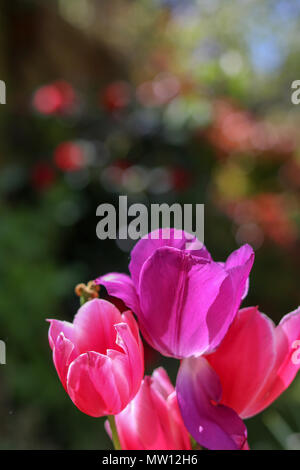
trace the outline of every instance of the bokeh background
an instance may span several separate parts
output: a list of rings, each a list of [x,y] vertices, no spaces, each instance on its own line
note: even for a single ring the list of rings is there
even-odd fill
[[[54,369],[47,340],[47,316],[71,321],[78,307],[74,286],[110,271],[127,271],[130,244],[111,241],[99,241],[96,236],[96,207],[103,202],[118,203],[118,195],[128,195],[129,202],[205,203],[205,242],[215,259],[223,261],[234,248],[247,241],[256,249],[256,259],[251,277],[250,292],[243,305],[256,305],[276,321],[299,305],[300,231],[299,199],[300,181],[300,108],[291,103],[291,82],[300,78],[299,61],[300,0],[108,0],[27,1],[2,2],[0,17],[0,78],[7,84],[7,104],[0,107],[0,338],[7,344],[7,365],[0,365],[0,449],[99,449],[112,448],[103,428],[104,419],[94,419],[80,413],[65,394]],[[266,411],[247,422],[250,446],[257,449],[300,449],[300,376],[288,391]],[[151,348],[146,348],[147,372],[163,362],[174,380],[178,361],[162,360]]]

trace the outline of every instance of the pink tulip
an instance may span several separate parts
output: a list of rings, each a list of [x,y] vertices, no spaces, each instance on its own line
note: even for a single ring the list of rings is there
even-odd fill
[[[208,355],[207,359],[218,375],[221,381],[223,392],[222,402],[231,407],[243,418],[248,418],[260,412],[271,404],[292,382],[300,366],[293,358],[296,352],[296,341],[300,339],[300,308],[285,316],[276,328],[271,319],[259,312],[257,307],[251,307],[240,310],[233,324],[223,342],[215,353]]]
[[[164,368],[158,368],[153,372],[152,377],[145,376],[140,389],[138,393],[131,403],[119,414],[115,418],[119,438],[122,450],[191,450],[191,444],[189,435],[183,423],[179,410],[175,391]],[[106,422],[106,427],[109,434],[111,434],[108,422]]]
[[[218,349],[213,353],[203,358],[186,359],[182,362],[178,376],[176,388],[179,404],[185,424],[197,442],[210,449],[237,449],[244,446],[246,437],[246,429],[243,424],[242,419],[250,417],[260,412],[270,405],[291,383],[300,367],[299,347],[300,343],[300,308],[285,316],[276,328],[273,322],[267,317],[258,311],[257,307],[248,307],[239,311],[234,322]]]
[[[248,279],[255,255],[250,245],[245,245],[231,254],[225,263],[214,262],[205,247],[197,246],[197,239],[192,239],[183,231],[163,229],[152,233],[140,240],[133,249],[129,268],[131,275],[112,273],[100,277],[96,282],[105,286],[109,294],[120,299],[137,315],[142,334],[152,347],[165,356],[181,358],[204,354],[213,351],[223,339],[239,308],[241,301],[247,291]],[[163,237],[169,232],[168,240]],[[155,233],[157,238],[152,238]]]
[[[122,315],[114,305],[104,300],[94,299],[84,304],[79,310],[72,323],[50,319],[49,338],[50,346],[53,352],[53,361],[60,379],[65,389],[76,406],[83,412],[94,417],[116,414],[123,410],[138,392],[144,374],[143,349],[137,324],[130,311],[126,311]]]

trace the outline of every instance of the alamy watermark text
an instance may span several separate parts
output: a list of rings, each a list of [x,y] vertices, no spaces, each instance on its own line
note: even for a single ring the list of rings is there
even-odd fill
[[[97,236],[100,240],[111,239],[118,239],[123,240],[127,239],[136,240],[147,236],[152,239],[159,239],[159,234],[158,229],[164,228],[162,238],[167,240],[170,236],[170,227],[174,227],[179,232],[174,232],[174,239],[182,239],[181,229],[185,231],[191,241],[186,243],[186,248],[194,249],[198,249],[202,247],[204,242],[204,204],[185,204],[173,203],[171,206],[165,203],[159,204],[150,204],[149,209],[145,204],[139,203],[135,203],[128,206],[127,196],[119,196],[118,213],[114,205],[107,203],[100,204],[97,208],[96,215],[102,219],[97,223],[96,232]],[[195,243],[195,238],[199,242]]]

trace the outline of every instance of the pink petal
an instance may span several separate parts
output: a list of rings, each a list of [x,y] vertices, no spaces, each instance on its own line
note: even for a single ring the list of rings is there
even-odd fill
[[[116,423],[121,444],[122,450],[168,450],[191,449],[188,433],[184,426],[179,410],[174,389],[166,373],[161,368],[155,372],[155,379],[150,377],[145,377],[139,390],[137,395],[121,413],[116,416]],[[166,396],[166,388],[171,390],[171,395]],[[164,389],[163,394],[160,393],[162,388]]]
[[[47,320],[50,324],[48,335],[49,343],[52,351],[60,334],[63,333],[65,338],[69,340],[74,344],[76,344],[77,340],[77,331],[73,324],[65,321],[54,320],[50,319],[51,320]]]
[[[122,450],[146,450],[138,435],[136,431],[136,425],[135,421],[132,417],[131,412],[134,406],[133,401],[128,404],[128,406],[122,412],[115,416],[118,433]],[[108,422],[106,422],[105,427],[110,437],[111,437],[111,431],[110,426]]]
[[[246,418],[255,415],[271,404],[291,383],[300,367],[299,363],[294,363],[292,359],[295,352],[294,341],[300,339],[300,308],[285,317],[276,328],[271,320],[259,312],[256,307],[241,309],[223,341],[215,353],[208,355],[207,359],[220,378],[223,390],[222,403],[231,407],[242,417]]]
[[[94,417],[98,417],[110,414],[110,406],[113,404],[120,409],[120,401],[117,390],[114,383],[114,379],[111,372],[110,359],[106,356],[101,355],[93,352],[89,352],[81,355],[73,361],[69,368],[67,380],[67,389],[70,397],[75,405],[83,412]],[[100,382],[102,383],[102,393],[97,389]],[[97,379],[97,384],[94,383]]]
[[[64,336],[64,333],[60,333],[56,340],[55,344],[53,348],[53,361],[59,377],[66,391],[67,389],[66,383],[67,379],[67,375],[69,366],[73,360],[77,357],[78,353],[73,343]]]
[[[288,387],[294,378],[300,367],[299,343],[300,337],[300,307],[294,311],[286,315],[281,321],[279,325],[276,329],[276,339],[278,340],[279,332],[283,332],[287,339],[287,352],[285,349],[285,356],[281,362],[277,376],[284,390]],[[278,353],[278,357],[283,355]],[[281,348],[284,345],[280,344]],[[296,349],[298,349],[298,354],[296,350]]]
[[[140,332],[137,322],[134,317],[131,311],[126,311],[121,315],[122,319],[122,323],[126,323],[129,327],[134,337],[137,342],[142,353],[143,353],[143,344],[141,339]]]
[[[153,406],[159,418],[161,432],[160,445],[159,449],[179,450],[186,449],[191,449],[190,437],[187,430],[184,425],[182,417],[178,405],[176,393],[169,379],[167,379],[172,388],[172,392],[167,396],[163,395],[155,382],[155,381],[150,382],[151,395]]]
[[[171,433],[174,444],[174,449],[182,449],[191,450],[191,439],[189,434],[185,426],[181,415],[175,390],[174,392],[168,396],[167,401],[168,411],[169,409],[170,420],[172,424],[169,428],[169,432]]]
[[[116,333],[114,325],[122,321],[121,315],[117,308],[112,304],[102,299],[95,299],[85,303],[78,311],[74,319],[73,325],[77,332],[77,343],[81,353],[89,351],[95,351],[105,355],[107,349],[111,348],[115,348],[116,342]]]
[[[152,384],[165,399],[174,392],[174,388],[165,369],[162,367],[158,367],[160,368],[155,369],[152,374]]]
[[[67,389],[70,396],[75,405],[83,412],[95,417],[120,413],[137,392],[141,383],[144,371],[143,366],[143,355],[139,345],[129,327],[125,322],[115,325],[117,333],[116,341],[123,353],[115,350],[108,350],[106,356],[92,351],[83,354],[73,361],[69,368],[67,379]]]
[[[159,408],[151,387],[151,377],[145,377],[136,401],[135,406],[137,407],[136,422],[137,432],[145,449],[153,450],[157,449],[159,450],[168,448],[165,435],[161,427],[164,420],[168,419],[167,412],[163,399],[161,399]],[[168,434],[169,432],[169,426],[168,428]]]
[[[247,439],[247,431],[244,424],[235,411],[228,407],[219,404],[222,394],[222,389],[218,376],[204,358],[193,358],[195,357],[182,360],[177,378],[176,389],[178,401],[182,416],[186,427],[196,441],[201,445],[209,449],[216,450],[237,450],[243,448]]]
[[[299,341],[300,337],[300,308],[284,316],[277,328],[273,327],[273,332],[275,341],[276,359],[275,363],[259,395],[257,396],[256,401],[248,412],[248,417],[256,414],[264,409],[277,399],[279,395],[285,391],[294,379],[300,367]]]
[[[160,418],[158,414],[154,403],[150,386],[152,380],[146,376],[137,395],[134,399],[121,413],[116,416],[116,423],[121,444],[122,450],[151,450],[168,449],[166,439],[161,429]]]
[[[258,311],[256,307],[251,307],[239,311],[234,322],[228,332],[223,341],[215,353],[206,356],[208,361],[218,375],[221,381],[223,393],[222,398],[222,403],[232,408],[242,417],[248,414],[247,409],[255,399],[259,393],[267,377],[275,362],[275,348],[272,322],[266,317],[261,315]]]
[[[123,364],[123,368],[117,368],[115,363],[113,362],[115,378],[122,378],[122,375],[126,374],[126,379],[130,386],[130,395],[128,400],[133,398],[137,393],[144,374],[143,347],[140,339],[138,343],[127,323],[122,323],[115,326],[117,333],[117,344],[124,350],[126,362]]]

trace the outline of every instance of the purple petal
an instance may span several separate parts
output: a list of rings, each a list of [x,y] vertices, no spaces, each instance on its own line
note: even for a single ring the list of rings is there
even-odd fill
[[[225,269],[229,270],[230,269],[238,266],[242,266],[246,264],[251,258],[253,262],[254,256],[254,252],[252,248],[249,244],[245,244],[238,249],[232,252],[225,262]]]
[[[214,302],[207,315],[207,322],[210,333],[210,347],[209,352],[212,352],[220,343],[224,337],[233,321],[247,290],[249,276],[254,260],[254,253],[252,248],[248,245],[244,245],[239,249],[235,251],[231,254],[223,265],[228,275],[221,287],[219,295]]]
[[[141,309],[138,317],[140,326],[145,337],[153,347],[165,355],[180,358],[203,353],[208,350],[211,339],[214,335],[215,328],[212,317],[207,323],[207,314],[218,296],[223,282],[228,276],[226,272],[219,264],[195,257],[188,253],[174,248],[164,247],[156,250],[154,254],[144,263],[140,278],[140,301]],[[228,315],[230,322],[232,317],[231,308],[231,303],[233,299],[231,282],[228,280],[229,289],[224,293],[224,304],[218,312],[217,333],[219,333],[220,327],[219,323],[226,327]]]
[[[251,246],[247,244],[245,244],[237,250],[232,253],[228,258],[225,263],[225,269],[230,275],[232,282],[232,284],[235,289],[235,301],[236,309],[240,307],[241,300],[245,298],[248,292],[249,284],[249,275],[253,265],[254,259],[254,252]]]
[[[132,280],[129,275],[118,273],[110,273],[96,279],[95,283],[99,285],[103,285],[107,290],[109,295],[113,296],[122,300],[128,308],[130,308],[137,316],[139,311],[139,302],[138,297]]]
[[[242,300],[243,300],[247,297],[249,289],[250,281],[248,276],[248,279],[246,281],[244,291],[242,296]],[[225,267],[225,263],[221,262],[219,262],[217,263],[224,267]]]
[[[133,249],[131,253],[131,260],[129,265],[129,269],[134,283],[138,291],[140,272],[145,261],[159,248],[166,246],[173,247],[182,250],[188,249],[195,256],[199,256],[211,260],[211,256],[204,246],[199,246],[200,242],[196,238],[183,231],[175,229],[159,229],[148,234],[140,240],[138,242]],[[167,237],[169,238],[162,238]]]
[[[242,297],[242,301],[243,300],[247,297],[249,289],[249,285],[250,283],[249,278],[246,280],[245,287]]]
[[[222,390],[219,378],[215,372],[204,358],[197,358],[193,357],[182,361],[177,378],[176,389],[178,402],[185,425],[192,436],[200,445],[213,450],[238,450],[243,448],[247,438],[247,431],[243,422],[232,408],[219,404],[222,394]]]

